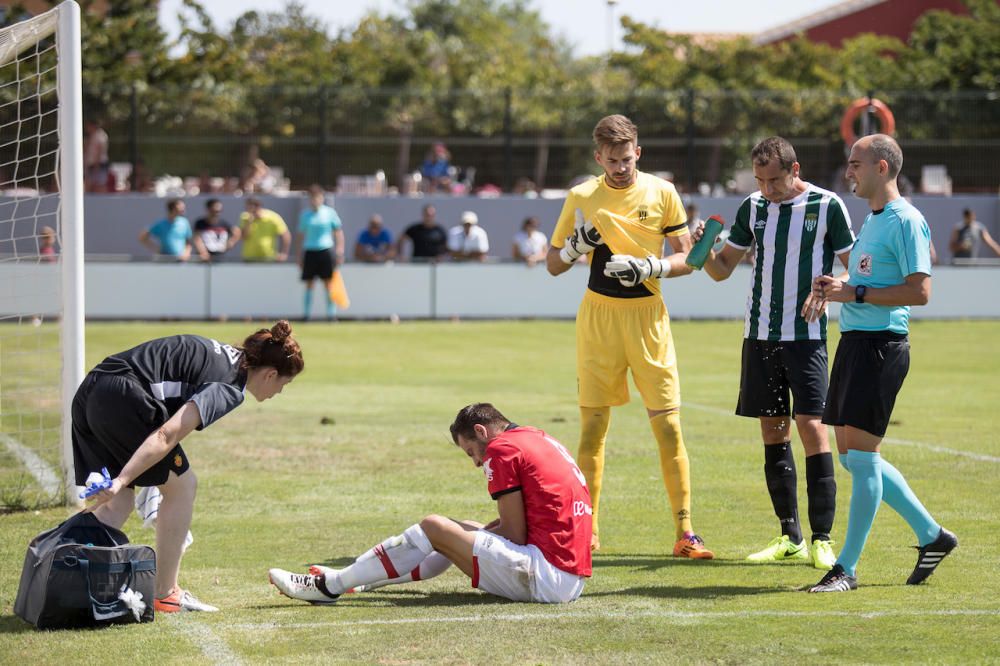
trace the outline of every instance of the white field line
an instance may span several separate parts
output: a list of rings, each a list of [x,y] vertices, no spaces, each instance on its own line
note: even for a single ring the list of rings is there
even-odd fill
[[[685,621],[698,620],[774,618],[801,618],[805,617],[828,618],[836,617],[873,619],[887,617],[949,617],[1000,616],[1000,609],[956,609],[952,610],[892,610],[863,612],[853,611],[761,611],[668,611],[576,612],[531,613],[517,614],[489,614],[461,616],[356,620],[341,620],[295,623],[266,622],[262,623],[238,623],[226,626],[229,628],[253,631],[384,625],[490,622],[533,622],[551,620],[603,620],[660,619]]]
[[[949,448],[934,444],[889,437],[885,437],[883,441],[890,444],[905,446],[966,458],[982,462],[1000,463],[1000,457]],[[734,411],[696,403],[684,402],[683,406],[710,413],[729,416],[734,416]]]
[[[176,627],[184,634],[184,637],[200,649],[203,654],[213,665],[238,666],[244,662],[229,648],[225,641],[219,637],[205,624],[195,620],[184,622]]]
[[[12,437],[0,432],[0,439],[6,447],[22,464],[36,480],[46,493],[52,495],[59,493],[61,486],[59,477],[50,466],[29,449]]]

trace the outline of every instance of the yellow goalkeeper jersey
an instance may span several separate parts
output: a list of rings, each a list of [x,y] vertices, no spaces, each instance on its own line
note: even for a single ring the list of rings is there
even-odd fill
[[[689,233],[683,204],[673,184],[658,177],[639,171],[633,185],[623,189],[616,189],[607,184],[603,175],[573,188],[568,194],[552,236],[552,247],[561,248],[574,229],[576,209],[580,209],[586,219],[596,226],[604,242],[591,255],[588,288],[603,295],[620,298],[637,298],[661,294],[659,279],[653,278],[633,287],[623,287],[617,279],[605,277],[603,273],[606,264],[612,254],[626,254],[643,257],[651,254],[661,258],[665,236],[679,236]]]

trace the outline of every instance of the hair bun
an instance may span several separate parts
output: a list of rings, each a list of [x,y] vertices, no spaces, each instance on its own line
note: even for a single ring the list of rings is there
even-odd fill
[[[280,320],[270,329],[271,335],[274,341],[278,343],[282,343],[291,336],[292,330],[290,323],[286,320]]]

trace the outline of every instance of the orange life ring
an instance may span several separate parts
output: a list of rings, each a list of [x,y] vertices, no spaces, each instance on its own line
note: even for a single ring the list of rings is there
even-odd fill
[[[880,123],[880,131],[885,134],[893,134],[895,130],[895,119],[889,107],[880,100],[873,98],[860,98],[853,101],[847,108],[841,120],[840,133],[847,146],[852,146],[858,139],[854,131],[854,123],[861,114],[865,112],[871,106]]]

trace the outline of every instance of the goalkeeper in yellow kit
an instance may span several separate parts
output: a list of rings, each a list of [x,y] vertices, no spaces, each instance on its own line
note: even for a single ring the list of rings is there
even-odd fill
[[[610,407],[628,403],[627,372],[629,368],[647,410],[652,430],[658,443],[661,469],[672,509],[676,531],[674,556],[708,560],[714,556],[692,529],[689,464],[680,426],[680,386],[668,315],[661,295],[659,278],[686,276],[693,270],[683,262],[692,245],[681,200],[672,184],[635,168],[641,153],[635,124],[620,114],[604,117],[594,128],[595,158],[605,174],[570,190],[560,215],[547,258],[547,269],[553,276],[566,272],[583,255],[590,254],[590,279],[577,316],[577,365],[581,427],[578,463],[587,480],[593,505],[593,549],[599,548],[598,513],[604,461],[604,446],[610,422]],[[669,258],[662,258],[664,236],[675,252]]]

